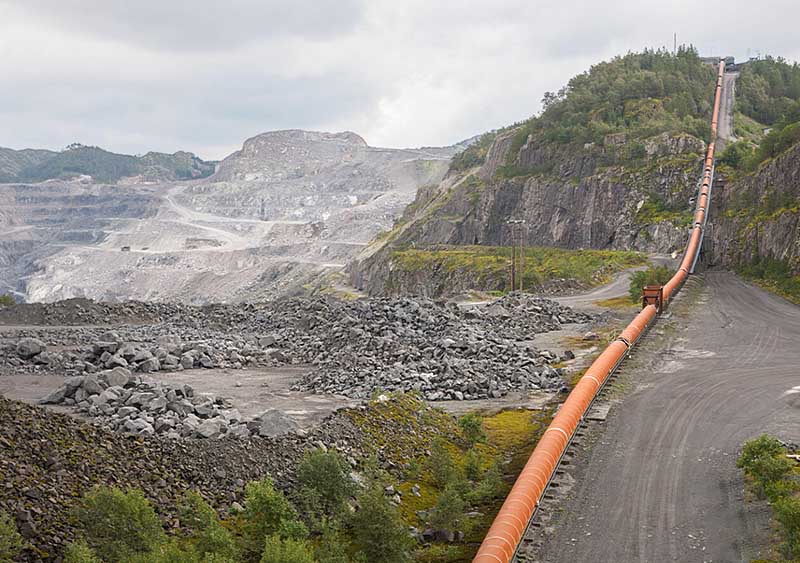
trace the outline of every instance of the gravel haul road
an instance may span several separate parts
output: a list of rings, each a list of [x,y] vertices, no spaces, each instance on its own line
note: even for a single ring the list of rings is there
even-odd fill
[[[651,369],[630,370],[632,388],[611,411],[604,430],[599,428],[596,443],[579,452],[573,461],[577,482],[561,503],[562,510],[549,522],[553,527],[537,558],[541,562],[726,562],[748,561],[756,554],[765,530],[755,530],[743,499],[743,483],[735,462],[742,442],[766,432],[790,442],[800,442],[800,394],[787,392],[800,384],[800,309],[784,300],[749,285],[729,273],[707,273],[699,296],[674,334],[666,333],[667,348],[655,353],[646,343],[639,355],[655,354]]]

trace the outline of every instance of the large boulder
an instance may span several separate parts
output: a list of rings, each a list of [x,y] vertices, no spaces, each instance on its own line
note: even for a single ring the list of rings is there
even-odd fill
[[[196,430],[197,436],[204,438],[214,438],[219,436],[227,430],[228,423],[220,417],[203,421]]]
[[[132,375],[130,371],[123,367],[114,367],[116,368],[98,374],[100,379],[104,380],[108,385],[110,387],[125,387],[131,380]]]
[[[24,359],[29,359],[43,352],[46,348],[45,343],[38,339],[26,337],[21,339],[17,344],[16,348],[16,352],[18,356]]]
[[[300,427],[296,421],[281,411],[274,409],[269,409],[248,424],[250,430],[262,437],[277,437],[285,435],[289,433],[298,431]]]
[[[66,391],[67,387],[64,385],[53,391],[46,396],[40,400],[40,404],[58,404],[64,401]]]
[[[87,396],[95,395],[101,393],[104,389],[103,385],[100,382],[97,375],[91,374],[84,377],[81,388],[86,392]]]

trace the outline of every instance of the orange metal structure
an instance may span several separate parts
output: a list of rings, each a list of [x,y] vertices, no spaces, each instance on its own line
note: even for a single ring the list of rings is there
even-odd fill
[[[472,563],[509,563],[513,558],[532,517],[567,447],[587,410],[609,377],[656,318],[661,309],[656,304],[645,304],[640,312],[611,344],[604,350],[583,375],[560,408],[534,450],[501,508]],[[661,290],[661,308],[669,303],[693,270],[701,246],[713,174],[714,148],[717,132],[722,81],[726,63],[721,59],[719,63],[711,125],[711,138],[706,155],[694,221],[686,251],[677,272]]]

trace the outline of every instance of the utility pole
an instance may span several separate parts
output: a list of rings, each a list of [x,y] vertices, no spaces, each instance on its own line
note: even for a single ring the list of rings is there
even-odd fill
[[[676,55],[677,55],[677,33],[674,33],[674,50],[673,54]]]
[[[524,220],[521,220],[520,231],[520,239],[519,243],[520,251],[520,263],[519,267],[520,273],[520,277],[519,288],[520,292],[523,292],[524,278],[524,248],[525,240],[526,228]]]
[[[522,290],[523,284],[522,279],[524,275],[523,265],[524,261],[523,254],[524,248],[520,230],[518,227],[524,224],[524,221],[519,219],[510,219],[505,222],[509,227],[512,247],[511,268],[511,291],[517,290],[516,276],[517,244],[519,244],[520,252],[520,265],[519,269],[520,273],[520,278],[519,289]],[[519,241],[517,240],[519,236]]]

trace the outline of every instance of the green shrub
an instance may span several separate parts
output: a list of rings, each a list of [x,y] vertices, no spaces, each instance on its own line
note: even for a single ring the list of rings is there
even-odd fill
[[[23,540],[16,527],[15,523],[9,515],[0,510],[0,563],[13,563],[23,548]]]
[[[295,522],[297,518],[297,513],[281,491],[276,490],[271,479],[266,477],[259,481],[253,481],[246,486],[245,495],[245,510],[243,514],[244,522],[242,528],[242,541],[243,547],[250,559],[261,553],[267,537],[274,535],[281,531],[283,526],[285,532],[287,527],[286,522]],[[296,531],[295,527],[292,532]]]
[[[772,456],[766,455],[757,458],[752,461],[747,471],[757,484],[762,495],[766,495],[771,492],[777,492],[781,489],[770,488],[770,484],[780,482],[792,469],[794,462],[781,455],[777,456]]]
[[[7,294],[4,294],[0,295],[0,307],[4,307],[14,305],[15,301],[11,295]]]
[[[475,489],[468,494],[468,497],[471,502],[482,502],[499,496],[504,490],[504,485],[502,469],[500,462],[496,461],[485,473]]]
[[[278,536],[270,536],[266,540],[263,552],[261,559],[261,563],[316,563],[311,549],[307,542],[303,540],[289,539],[283,539]]]
[[[206,502],[198,492],[190,491],[184,495],[179,507],[179,514],[181,525],[189,532],[193,546],[199,555],[213,554],[234,559],[236,555],[236,547],[232,534],[222,526],[217,514]]]
[[[719,162],[737,170],[746,168],[753,155],[753,149],[749,142],[743,141],[738,141],[727,145],[719,158]]]
[[[84,540],[71,544],[66,548],[65,553],[64,563],[101,563],[101,561]]]
[[[797,495],[798,483],[793,473],[795,462],[786,457],[787,449],[776,439],[766,435],[745,442],[741,454],[737,460],[737,466],[743,469],[746,474],[751,477],[757,486],[759,494],[766,497],[771,501],[776,519],[781,525],[784,539],[784,555],[791,560],[800,556],[800,499]]]
[[[427,461],[427,466],[432,476],[434,483],[438,488],[443,489],[448,484],[455,480],[457,476],[457,470],[454,461],[443,440],[436,439],[431,449],[431,454]]]
[[[213,553],[207,553],[202,559],[200,563],[240,563],[240,561],[231,558],[227,556]]]
[[[644,270],[640,270],[632,273],[630,280],[629,293],[632,301],[636,302],[641,300],[642,290],[645,285],[653,285],[657,284],[662,285],[666,283],[671,279],[673,272],[665,266],[656,266]]]
[[[380,486],[373,486],[358,497],[359,509],[351,517],[350,521],[353,538],[368,562],[395,563],[405,563],[410,561],[410,553],[413,543],[413,539],[409,534],[395,507],[389,502]]]
[[[782,527],[785,540],[785,556],[790,559],[800,558],[800,498],[794,497],[786,497],[776,501],[773,506],[776,518]]]
[[[471,446],[479,442],[485,442],[486,436],[483,426],[482,417],[473,413],[469,413],[459,418],[458,423],[464,435],[470,446]]]
[[[108,561],[123,561],[136,555],[150,552],[166,541],[162,525],[154,510],[141,491],[134,489],[123,491],[115,487],[98,486],[85,495],[76,511],[77,519],[89,545],[101,559]]]
[[[458,524],[463,520],[466,504],[458,488],[450,484],[441,494],[429,517],[429,523],[434,529],[454,531],[458,528]]]
[[[191,547],[185,548],[182,547],[174,540],[160,544],[151,551],[134,555],[121,561],[120,563],[201,563],[201,558]]]
[[[482,472],[481,465],[482,467],[482,458],[480,452],[472,448],[465,454],[464,459],[463,468],[464,476],[471,481],[476,482],[480,479]]]
[[[785,457],[786,449],[778,440],[767,435],[763,435],[745,443],[743,447],[742,452],[737,460],[737,466],[753,479],[757,486],[760,495],[765,495],[774,500],[776,496],[782,494],[783,488],[780,484],[781,480],[792,470],[793,462]]]
[[[350,475],[350,467],[341,455],[335,452],[324,452],[320,450],[313,450],[305,454],[297,469],[297,479],[299,487],[299,494],[307,514],[312,512],[330,518],[341,514],[347,500],[354,492],[354,483]]]
[[[316,551],[316,557],[319,563],[349,563],[349,559],[347,555],[347,543],[338,527],[327,523],[323,527]]]

